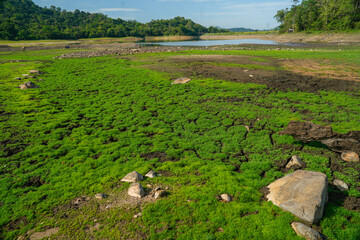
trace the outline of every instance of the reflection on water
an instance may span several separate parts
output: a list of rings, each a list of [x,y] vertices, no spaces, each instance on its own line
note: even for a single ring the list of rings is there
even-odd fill
[[[148,45],[152,45],[173,46],[197,46],[202,47],[220,45],[228,45],[249,44],[263,44],[272,45],[276,45],[279,43],[273,42],[275,41],[256,39],[236,39],[232,40],[206,40],[186,41],[166,42],[154,42],[140,43],[138,44]]]

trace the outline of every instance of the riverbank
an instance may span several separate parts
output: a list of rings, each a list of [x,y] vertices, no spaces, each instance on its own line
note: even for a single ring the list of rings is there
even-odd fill
[[[229,35],[205,34],[200,37],[201,40],[221,40],[244,39],[254,39],[271,40],[279,43],[300,42],[305,42],[312,43],[316,42],[321,43],[360,43],[360,31],[355,33],[316,33],[312,34],[302,33],[296,33],[274,34],[245,34],[241,33],[233,35]]]

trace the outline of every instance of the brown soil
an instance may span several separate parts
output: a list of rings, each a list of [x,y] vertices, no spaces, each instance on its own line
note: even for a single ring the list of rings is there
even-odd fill
[[[219,79],[237,82],[264,84],[269,87],[283,90],[294,90],[314,92],[322,90],[347,91],[355,91],[360,89],[360,83],[357,76],[353,74],[347,78],[343,77],[337,78],[343,73],[335,74],[327,71],[326,75],[319,77],[314,74],[305,75],[301,72],[292,71],[289,66],[289,70],[268,70],[258,69],[250,70],[245,67],[237,67],[219,66],[213,64],[231,63],[247,65],[249,64],[275,67],[279,68],[284,64],[283,60],[268,59],[268,62],[260,62],[250,59],[253,57],[247,56],[208,55],[192,55],[190,56],[174,56],[169,58],[159,59],[155,59],[156,63],[150,64],[145,66],[151,69],[169,73],[174,79],[181,76],[193,78],[208,78]],[[337,68],[342,68],[338,64]]]
[[[355,66],[335,66],[328,61],[324,60],[320,63],[313,60],[292,60],[288,59],[283,61],[284,68],[292,72],[297,73],[308,76],[315,76],[321,78],[332,78],[336,79],[356,81],[360,81],[359,67]]]
[[[233,35],[216,35],[206,34],[201,36],[200,39],[205,40],[216,40],[220,39],[224,40],[229,39],[256,39],[271,40],[277,42],[317,42],[340,43],[360,43],[360,33],[331,33],[311,34],[301,33],[279,34],[244,34],[240,33]]]

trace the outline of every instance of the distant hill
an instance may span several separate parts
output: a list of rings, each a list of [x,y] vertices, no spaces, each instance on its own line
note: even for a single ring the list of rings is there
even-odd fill
[[[13,40],[61,39],[73,39],[103,37],[123,37],[134,36],[138,37],[153,36],[176,35],[196,36],[205,33],[214,33],[226,31],[213,27],[207,28],[190,20],[179,16],[169,20],[154,20],[148,23],[144,24],[133,20],[127,21],[120,19],[112,19],[101,13],[91,13],[78,10],[72,11],[67,11],[55,6],[47,7],[40,7],[30,0],[8,0],[4,1],[0,0],[0,39]]]
[[[259,31],[257,30],[256,30],[248,28],[238,27],[240,28],[228,28],[226,29],[232,32],[250,32]]]

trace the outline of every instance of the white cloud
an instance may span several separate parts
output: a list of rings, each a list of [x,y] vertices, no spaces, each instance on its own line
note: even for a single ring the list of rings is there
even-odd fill
[[[134,8],[102,8],[98,9],[98,11],[105,12],[137,12],[142,11],[142,10]]]
[[[245,9],[250,8],[254,9],[254,8],[258,9],[269,8],[277,8],[286,7],[290,6],[289,1],[284,1],[282,2],[273,2],[255,3],[236,4],[232,4],[227,6],[221,7],[221,9]]]

